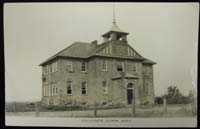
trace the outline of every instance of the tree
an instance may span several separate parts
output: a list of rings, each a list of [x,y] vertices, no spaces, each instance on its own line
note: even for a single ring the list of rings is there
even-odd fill
[[[167,99],[167,103],[170,104],[183,104],[190,103],[192,102],[194,97],[193,98],[193,94],[191,91],[188,96],[185,96],[181,93],[180,93],[179,89],[175,86],[169,86],[168,89],[167,94],[166,94],[162,97],[165,97]]]

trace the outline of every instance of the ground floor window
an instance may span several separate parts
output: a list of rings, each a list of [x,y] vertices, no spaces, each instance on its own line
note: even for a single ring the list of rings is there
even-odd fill
[[[86,82],[82,82],[82,94],[85,95],[87,94],[87,83]]]
[[[72,81],[67,81],[67,93],[68,95],[72,94]]]
[[[105,81],[102,82],[103,88],[103,92],[104,94],[108,94],[108,89],[107,82]]]

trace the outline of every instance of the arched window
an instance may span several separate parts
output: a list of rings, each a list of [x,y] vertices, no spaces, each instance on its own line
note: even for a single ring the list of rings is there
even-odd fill
[[[134,87],[133,83],[129,83],[127,86],[127,89],[133,89]]]

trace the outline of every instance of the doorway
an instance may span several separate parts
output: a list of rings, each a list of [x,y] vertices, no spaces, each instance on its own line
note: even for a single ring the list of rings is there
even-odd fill
[[[129,83],[127,86],[127,102],[128,104],[132,104],[133,99],[134,95],[132,94],[134,94],[133,89],[133,83]]]

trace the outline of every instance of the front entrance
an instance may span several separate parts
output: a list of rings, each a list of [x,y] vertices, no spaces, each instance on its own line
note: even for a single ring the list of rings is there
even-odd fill
[[[133,91],[133,84],[131,83],[130,82],[127,86],[127,102],[128,104],[132,104],[133,96],[134,92]]]

